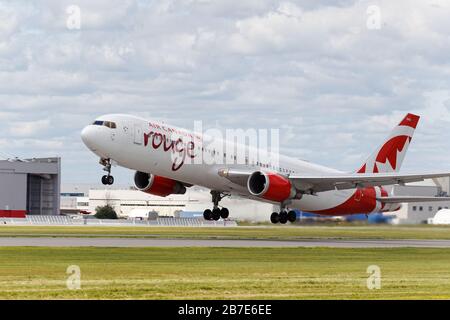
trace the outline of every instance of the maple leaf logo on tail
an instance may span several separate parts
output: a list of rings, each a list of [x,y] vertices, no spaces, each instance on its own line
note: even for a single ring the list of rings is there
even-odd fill
[[[417,127],[420,117],[413,114],[407,114],[403,120],[394,129],[384,142],[366,161],[356,173],[383,173],[398,172],[400,169],[412,139],[414,132]]]

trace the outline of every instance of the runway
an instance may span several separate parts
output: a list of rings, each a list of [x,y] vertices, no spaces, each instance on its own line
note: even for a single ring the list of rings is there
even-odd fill
[[[129,248],[138,247],[228,247],[232,248],[239,247],[275,247],[279,248],[286,247],[322,247],[345,248],[404,248],[408,247],[423,248],[450,248],[450,240],[328,240],[330,239],[317,240],[313,239],[309,240],[282,241],[270,240],[218,240],[214,239],[210,240],[174,239],[151,239],[129,238],[110,238],[52,237],[0,237],[0,247],[16,247],[20,246],[37,247],[125,247]]]

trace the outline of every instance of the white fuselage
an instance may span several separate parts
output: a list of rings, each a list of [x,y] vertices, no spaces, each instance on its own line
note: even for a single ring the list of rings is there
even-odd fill
[[[244,149],[248,151],[250,147],[233,143],[230,149],[226,147],[222,150],[238,150],[233,152],[211,150],[204,142],[205,137],[200,134],[168,125],[128,115],[105,115],[96,120],[102,122],[106,121],[114,123],[114,129],[103,125],[89,125],[82,131],[82,138],[87,147],[101,158],[110,159],[119,166],[176,180],[188,185],[198,185],[209,189],[233,194],[262,201],[271,202],[258,197],[252,196],[247,187],[234,183],[218,174],[219,170],[226,168],[248,171],[258,171],[275,172],[285,176],[294,175],[311,175],[340,174],[340,171],[281,155],[275,157],[278,163],[254,161],[239,161],[235,156],[239,149]],[[305,195],[299,200],[293,200],[288,206],[308,212],[317,212],[327,214],[332,214],[331,210],[340,206],[349,201],[358,190],[352,190],[330,191],[319,193],[315,195]],[[353,213],[368,213],[380,210],[381,204],[377,203],[374,208],[369,208],[370,212],[349,211]],[[183,143],[175,143],[179,137],[185,138]],[[381,188],[375,187],[375,193],[380,196]],[[226,145],[231,143],[221,141]],[[145,137],[151,133],[147,140]],[[336,216],[341,213],[336,211]]]

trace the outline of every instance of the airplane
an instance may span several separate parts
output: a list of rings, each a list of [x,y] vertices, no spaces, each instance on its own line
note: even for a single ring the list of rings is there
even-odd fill
[[[116,165],[135,170],[134,181],[135,187],[139,190],[156,196],[165,197],[172,194],[184,194],[186,189],[195,185],[210,189],[213,207],[205,210],[203,215],[206,220],[217,220],[229,218],[230,211],[219,204],[224,197],[235,195],[278,205],[280,210],[271,214],[270,220],[273,224],[295,222],[297,217],[295,209],[321,215],[338,216],[398,211],[404,202],[450,201],[450,197],[398,196],[393,195],[393,186],[430,179],[450,176],[450,172],[407,174],[399,173],[402,164],[420,119],[418,115],[408,113],[385,140],[355,172],[348,173],[305,161],[281,155],[272,162],[272,156],[265,159],[238,159],[236,153],[250,151],[251,147],[222,140],[226,151],[217,151],[207,143],[208,138],[201,134],[159,122],[125,114],[113,114],[101,116],[81,131],[81,138],[85,145],[100,158],[100,162],[107,174],[102,177],[102,184],[111,185],[115,182],[111,172],[112,165]]]

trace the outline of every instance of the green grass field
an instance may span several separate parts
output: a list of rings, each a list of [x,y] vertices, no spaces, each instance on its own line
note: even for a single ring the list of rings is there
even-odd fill
[[[248,227],[226,228],[183,228],[161,227],[103,227],[75,226],[61,227],[29,226],[21,227],[0,225],[0,236],[65,236],[88,237],[135,237],[168,238],[211,239],[275,239],[284,240],[307,239],[450,239],[450,227],[439,226],[326,226],[288,227]]]
[[[285,248],[281,249],[263,248],[38,248],[20,247],[16,248],[0,248],[0,299],[149,299],[367,299],[450,299],[450,249],[334,249]],[[69,265],[78,265],[81,269],[81,290],[68,290],[66,286],[66,270]],[[367,289],[366,282],[368,276],[366,272],[369,265],[378,265],[381,269],[382,289],[373,291]]]
[[[415,248],[383,249],[303,248],[60,248],[0,247],[0,299],[229,299],[450,299],[450,249],[421,249]],[[0,226],[0,237],[20,236],[85,237],[135,237],[203,239],[273,239],[284,240],[307,239],[450,239],[450,227],[416,226],[341,226],[209,228],[85,227],[26,227]],[[67,268],[71,265],[78,265],[81,269],[82,290],[70,290],[66,288]],[[367,268],[371,265],[380,266],[382,275],[382,290],[367,290]]]

